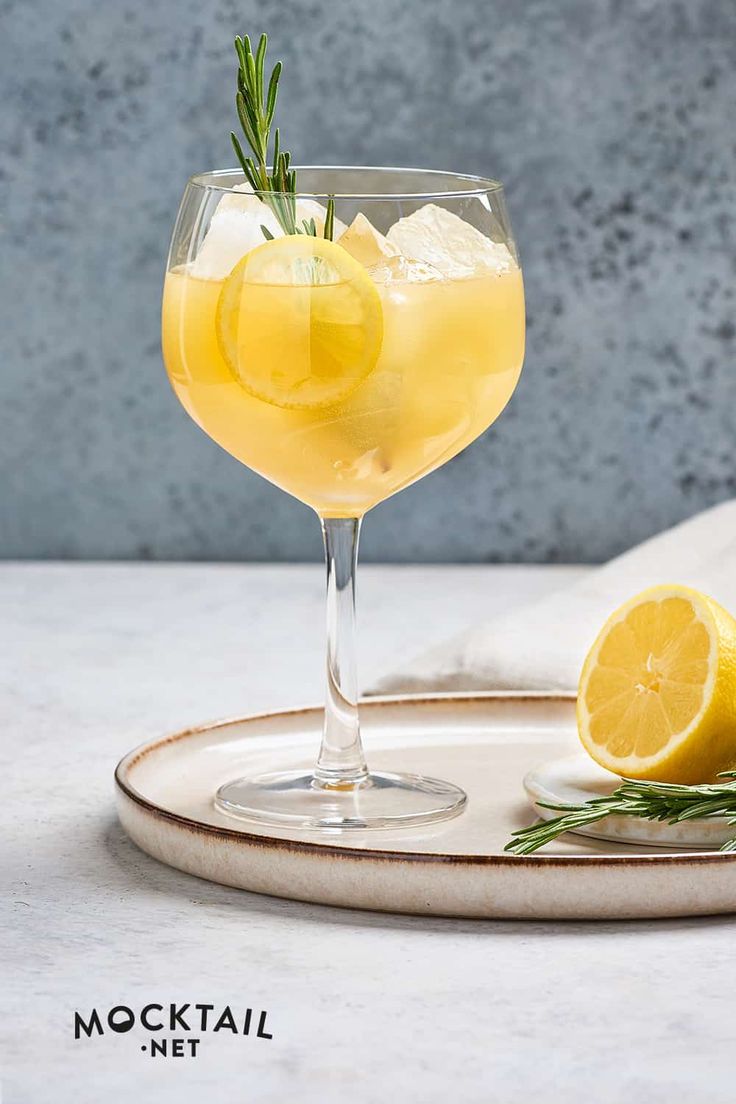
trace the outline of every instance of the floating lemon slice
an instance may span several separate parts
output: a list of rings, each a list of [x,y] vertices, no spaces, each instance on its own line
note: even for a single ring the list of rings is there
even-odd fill
[[[646,590],[622,606],[608,619],[585,661],[579,683],[577,712],[579,735],[585,749],[603,767],[625,777],[691,784],[712,781],[719,772],[736,766],[736,621],[716,601],[683,586],[660,586]]]
[[[238,381],[254,396],[278,407],[308,409],[332,405],[344,399],[368,377],[379,357],[383,335],[382,307],[378,292],[362,266],[337,244],[319,237],[289,235],[266,242],[245,255],[228,276],[220,294],[217,311],[217,334],[223,356]]]

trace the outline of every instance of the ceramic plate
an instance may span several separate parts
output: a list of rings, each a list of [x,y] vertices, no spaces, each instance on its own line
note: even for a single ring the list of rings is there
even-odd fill
[[[297,833],[250,825],[215,811],[212,797],[222,782],[250,771],[313,763],[319,743],[321,712],[318,708],[272,713],[198,727],[155,740],[129,753],[117,766],[116,791],[120,819],[129,836],[152,857],[202,878],[260,893],[354,908],[476,918],[614,918],[671,916],[736,911],[736,854],[676,851],[568,836],[533,856],[517,857],[502,853],[511,831],[529,822],[532,815],[521,782],[534,764],[572,753],[576,747],[574,703],[570,698],[519,694],[488,694],[369,700],[363,706],[364,737],[369,760],[376,768],[419,771],[458,783],[469,795],[468,809],[455,819],[426,828],[363,832]]]

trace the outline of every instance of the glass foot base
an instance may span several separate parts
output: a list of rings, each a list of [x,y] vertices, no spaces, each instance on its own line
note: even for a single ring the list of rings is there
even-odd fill
[[[327,785],[319,782],[312,773],[289,771],[263,774],[226,783],[216,792],[215,805],[218,810],[229,815],[277,827],[290,827],[306,829],[386,829],[417,826],[450,818],[461,812],[467,801],[466,794],[458,787],[450,783],[413,774],[371,773],[355,784]]]

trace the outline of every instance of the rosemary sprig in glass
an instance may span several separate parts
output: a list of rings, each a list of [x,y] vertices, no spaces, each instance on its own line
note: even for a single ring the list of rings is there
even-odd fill
[[[290,164],[290,153],[280,148],[280,135],[278,127],[274,131],[273,154],[269,171],[269,147],[282,67],[280,60],[274,67],[267,84],[265,80],[265,62],[268,39],[266,34],[262,34],[254,55],[249,36],[235,37],[235,47],[239,64],[237,80],[236,108],[245,139],[252,152],[252,157],[245,154],[238,136],[231,131],[231,141],[248,183],[269,204],[285,234],[303,234],[317,237],[317,228],[314,218],[298,222],[296,203],[296,173]],[[334,198],[329,197],[323,233],[325,238],[332,240],[334,227]],[[270,239],[274,236],[262,225],[263,236]]]
[[[631,816],[673,824],[688,820],[726,817],[729,825],[736,825],[736,770],[717,775],[728,781],[696,786],[624,779],[611,795],[592,799],[579,805],[538,802],[539,806],[560,812],[561,815],[547,821],[542,820],[512,833],[513,838],[503,849],[517,855],[531,854],[563,833],[592,824],[608,816]],[[736,851],[736,834],[721,847],[720,851]]]

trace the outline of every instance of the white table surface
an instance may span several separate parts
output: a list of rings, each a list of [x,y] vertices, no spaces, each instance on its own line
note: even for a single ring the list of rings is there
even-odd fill
[[[1,866],[0,955],[5,1104],[251,1102],[316,1104],[443,1101],[629,1104],[732,1104],[736,920],[727,917],[656,922],[598,923],[471,922],[351,912],[261,897],[200,881],[152,861],[127,840],[114,819],[111,771],[128,748],[158,733],[205,719],[316,700],[322,669],[322,570],[312,566],[0,565]],[[366,567],[359,582],[362,672],[367,683],[398,657],[488,615],[577,577],[581,568]],[[73,1012],[155,1002],[202,1002],[267,1010],[272,1040],[204,1034],[197,1058],[150,1058],[141,1031],[73,1041]]]

